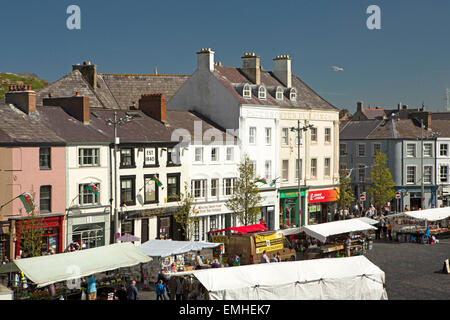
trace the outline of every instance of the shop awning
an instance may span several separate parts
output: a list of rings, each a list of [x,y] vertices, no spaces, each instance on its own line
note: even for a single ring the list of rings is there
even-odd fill
[[[214,248],[223,244],[221,243],[216,243],[200,241],[184,241],[162,240],[150,240],[137,247],[148,256],[155,257],[165,257],[174,255],[181,254],[193,251],[199,251],[203,249]]]
[[[128,242],[126,243],[118,243],[106,246],[66,253],[21,259],[18,259],[0,267],[0,273],[4,273],[22,271],[26,277],[34,283],[41,287],[54,283],[87,276],[98,273],[148,262],[152,260],[134,245]]]
[[[206,269],[187,272],[173,273],[172,276],[181,276],[191,274],[198,279],[208,291],[211,300],[337,300],[370,300],[387,299],[387,294],[384,288],[385,280],[385,273],[377,266],[363,256],[355,256],[346,258],[339,258],[317,259],[288,262],[261,264],[255,264],[235,267]]]
[[[240,233],[245,233],[261,231],[267,231],[267,229],[264,224],[265,223],[258,223],[260,224],[255,224],[251,225],[236,227],[230,227],[230,228],[215,230],[207,232],[209,233],[216,233],[231,230]]]
[[[331,222],[305,226],[303,227],[306,234],[317,239],[323,243],[325,242],[327,237],[332,235],[341,234],[352,232],[355,232],[367,230],[375,230],[378,229],[360,220],[356,219],[350,219],[348,220],[343,220]]]

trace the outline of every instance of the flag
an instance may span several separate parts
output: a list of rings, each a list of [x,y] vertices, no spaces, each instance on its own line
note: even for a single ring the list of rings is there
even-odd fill
[[[159,179],[154,175],[152,178],[153,182],[154,180],[156,184],[159,188],[160,187],[163,185]]]
[[[261,182],[259,183],[267,184],[267,180],[264,178],[257,178],[256,182]]]
[[[19,197],[23,204],[27,212],[30,212],[34,210],[35,209],[35,205],[34,200],[31,194],[30,194],[26,192],[22,194]]]
[[[86,188],[90,191],[97,195],[99,194],[99,190],[94,183],[90,183]]]
[[[276,182],[276,181],[280,178],[278,177],[272,180],[271,181],[270,185],[271,187],[275,186]]]

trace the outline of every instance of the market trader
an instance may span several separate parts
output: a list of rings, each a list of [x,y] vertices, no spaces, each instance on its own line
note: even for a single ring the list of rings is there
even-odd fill
[[[87,289],[88,295],[88,300],[96,300],[97,296],[96,281],[94,275],[90,275],[92,276],[88,279],[88,291]]]

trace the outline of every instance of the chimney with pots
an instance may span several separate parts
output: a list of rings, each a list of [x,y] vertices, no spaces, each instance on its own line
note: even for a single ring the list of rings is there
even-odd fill
[[[79,70],[85,79],[95,91],[96,87],[97,89],[97,67],[96,65],[92,65],[90,61],[86,61],[82,63],[84,64],[82,65],[78,64],[72,66],[73,70]]]
[[[143,94],[139,100],[139,110],[141,110],[146,114],[162,122],[166,122],[166,104],[167,102],[165,98],[163,93],[156,94]]]
[[[208,70],[209,72],[213,72],[214,70],[214,51],[211,50],[211,48],[202,48],[198,53],[197,51],[198,70]]]
[[[90,104],[89,97],[80,96],[80,95],[77,91],[74,96],[70,97],[50,98],[43,98],[43,106],[61,106],[65,111],[67,113],[73,117],[80,121],[84,124],[89,124],[90,120]]]
[[[260,57],[255,55],[255,53],[251,53],[245,52],[243,56],[242,57],[242,65],[241,70],[249,79],[253,84],[257,84],[257,85],[261,84],[261,78],[260,74],[261,70],[260,61]]]
[[[24,112],[28,114],[36,112],[36,93],[32,89],[31,85],[26,85],[22,86],[9,86],[9,92],[6,93],[5,98],[5,104],[13,104]]]
[[[281,83],[288,88],[292,87],[292,80],[291,63],[291,59],[289,55],[278,55],[274,60],[273,58],[274,64],[274,69],[273,73],[278,79]]]
[[[363,102],[357,102],[357,112],[361,112],[363,107]]]
[[[398,110],[399,112],[402,108],[402,103],[400,103],[402,102],[398,103]]]

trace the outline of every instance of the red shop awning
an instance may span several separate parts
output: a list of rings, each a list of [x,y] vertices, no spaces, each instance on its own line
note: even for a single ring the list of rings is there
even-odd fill
[[[246,233],[260,231],[267,231],[267,229],[264,224],[264,222],[260,222],[262,223],[250,225],[237,227],[233,227],[224,229],[210,231],[207,233],[216,233],[231,230],[240,233]]]

